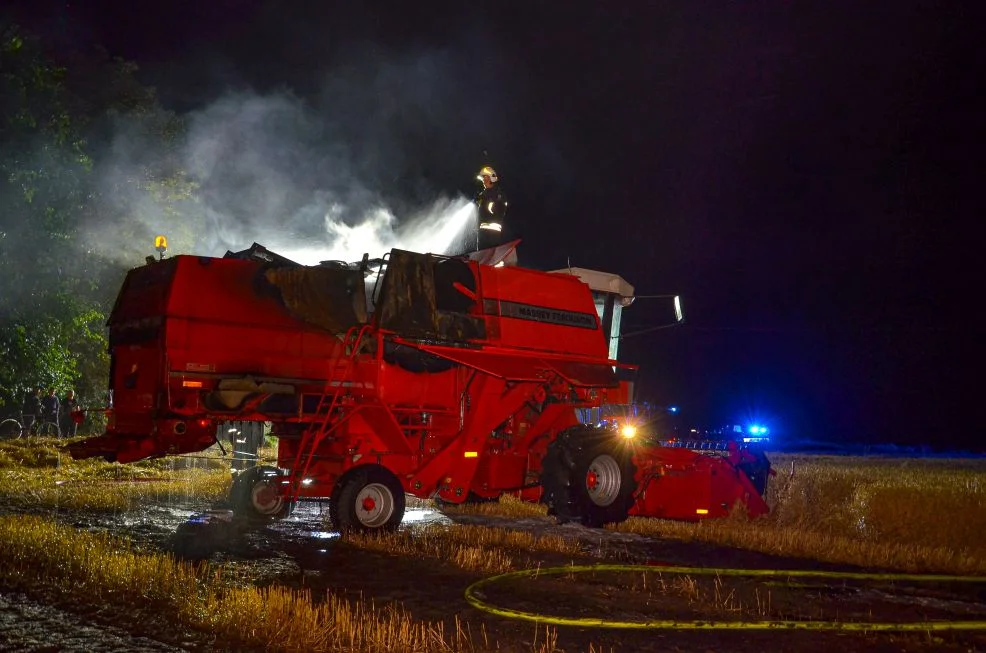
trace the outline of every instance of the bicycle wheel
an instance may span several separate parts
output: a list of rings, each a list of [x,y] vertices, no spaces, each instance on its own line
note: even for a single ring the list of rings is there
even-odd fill
[[[42,437],[54,437],[59,435],[57,423],[46,421],[39,424],[36,430],[36,435]]]
[[[23,429],[22,425],[18,420],[11,418],[0,421],[0,439],[15,439],[21,437]]]

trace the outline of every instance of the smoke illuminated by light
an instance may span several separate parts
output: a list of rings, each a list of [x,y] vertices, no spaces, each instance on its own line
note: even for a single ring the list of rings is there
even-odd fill
[[[377,208],[365,215],[363,220],[353,225],[346,224],[340,217],[343,211],[341,206],[333,206],[325,216],[325,240],[321,243],[308,242],[302,246],[292,241],[266,243],[270,249],[298,263],[313,265],[325,260],[356,261],[366,252],[373,258],[379,257],[394,247],[422,253],[457,254],[469,249],[472,234],[477,218],[474,204],[462,197],[452,200],[440,200],[431,207],[410,216],[400,223],[392,212],[384,208]]]
[[[168,256],[191,254],[220,257],[259,244],[284,257],[308,265],[330,260],[352,262],[364,257],[379,258],[395,247],[422,253],[457,255],[476,248],[477,209],[467,197],[435,186],[432,179],[417,179],[417,167],[393,169],[390,162],[408,159],[400,140],[376,128],[387,121],[350,120],[377,100],[375,95],[364,103],[353,100],[362,83],[331,94],[333,98],[350,98],[355,104],[337,102],[318,107],[287,92],[264,95],[250,92],[230,93],[184,116],[187,127],[175,151],[177,166],[187,177],[188,195],[163,207],[158,199],[131,182],[132,170],[154,169],[161,156],[138,125],[120,124],[112,150],[115,155],[104,160],[97,174],[106,203],[87,231],[86,245],[127,267],[141,264],[156,233],[169,237]],[[139,224],[121,230],[120,222],[104,216],[119,216]],[[429,112],[421,120],[431,125],[436,117]],[[360,132],[358,149],[348,135]],[[406,75],[395,78],[405,89]],[[446,129],[445,123],[434,123],[434,128]]]

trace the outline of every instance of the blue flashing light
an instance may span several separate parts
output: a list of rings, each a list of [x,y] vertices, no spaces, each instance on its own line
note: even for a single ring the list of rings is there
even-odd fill
[[[670,406],[667,410],[671,413],[677,413],[678,411],[678,407],[676,406]]]
[[[749,433],[754,436],[765,436],[769,433],[769,429],[766,427],[754,424],[749,427],[748,430]]]

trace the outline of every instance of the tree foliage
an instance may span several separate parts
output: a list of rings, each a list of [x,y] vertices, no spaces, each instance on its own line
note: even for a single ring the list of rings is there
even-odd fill
[[[159,107],[153,90],[137,81],[135,64],[112,58],[97,47],[83,53],[55,54],[41,39],[14,25],[0,24],[0,412],[14,412],[25,392],[37,385],[76,389],[83,401],[100,403],[106,386],[108,366],[103,325],[126,269],[142,262],[141,249],[150,254],[152,231],[194,232],[185,208],[193,199],[195,187],[181,168],[178,150],[183,127],[179,118]],[[133,250],[124,255],[118,243],[133,240]],[[156,216],[153,230],[143,218],[146,212]],[[130,145],[130,156],[120,157],[121,143]]]

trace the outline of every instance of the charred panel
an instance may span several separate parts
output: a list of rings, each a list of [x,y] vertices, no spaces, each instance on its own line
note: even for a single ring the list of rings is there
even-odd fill
[[[334,333],[343,333],[352,327],[364,324],[367,320],[366,300],[364,287],[363,272],[356,270],[322,267],[300,267],[270,267],[263,272],[263,280],[277,291],[278,298],[292,314],[305,322]]]
[[[476,304],[476,279],[471,267],[463,261],[420,254],[395,249],[391,253],[376,306],[376,321],[378,326],[408,338],[447,341],[462,341],[485,338],[485,327],[482,319],[469,313]]]

